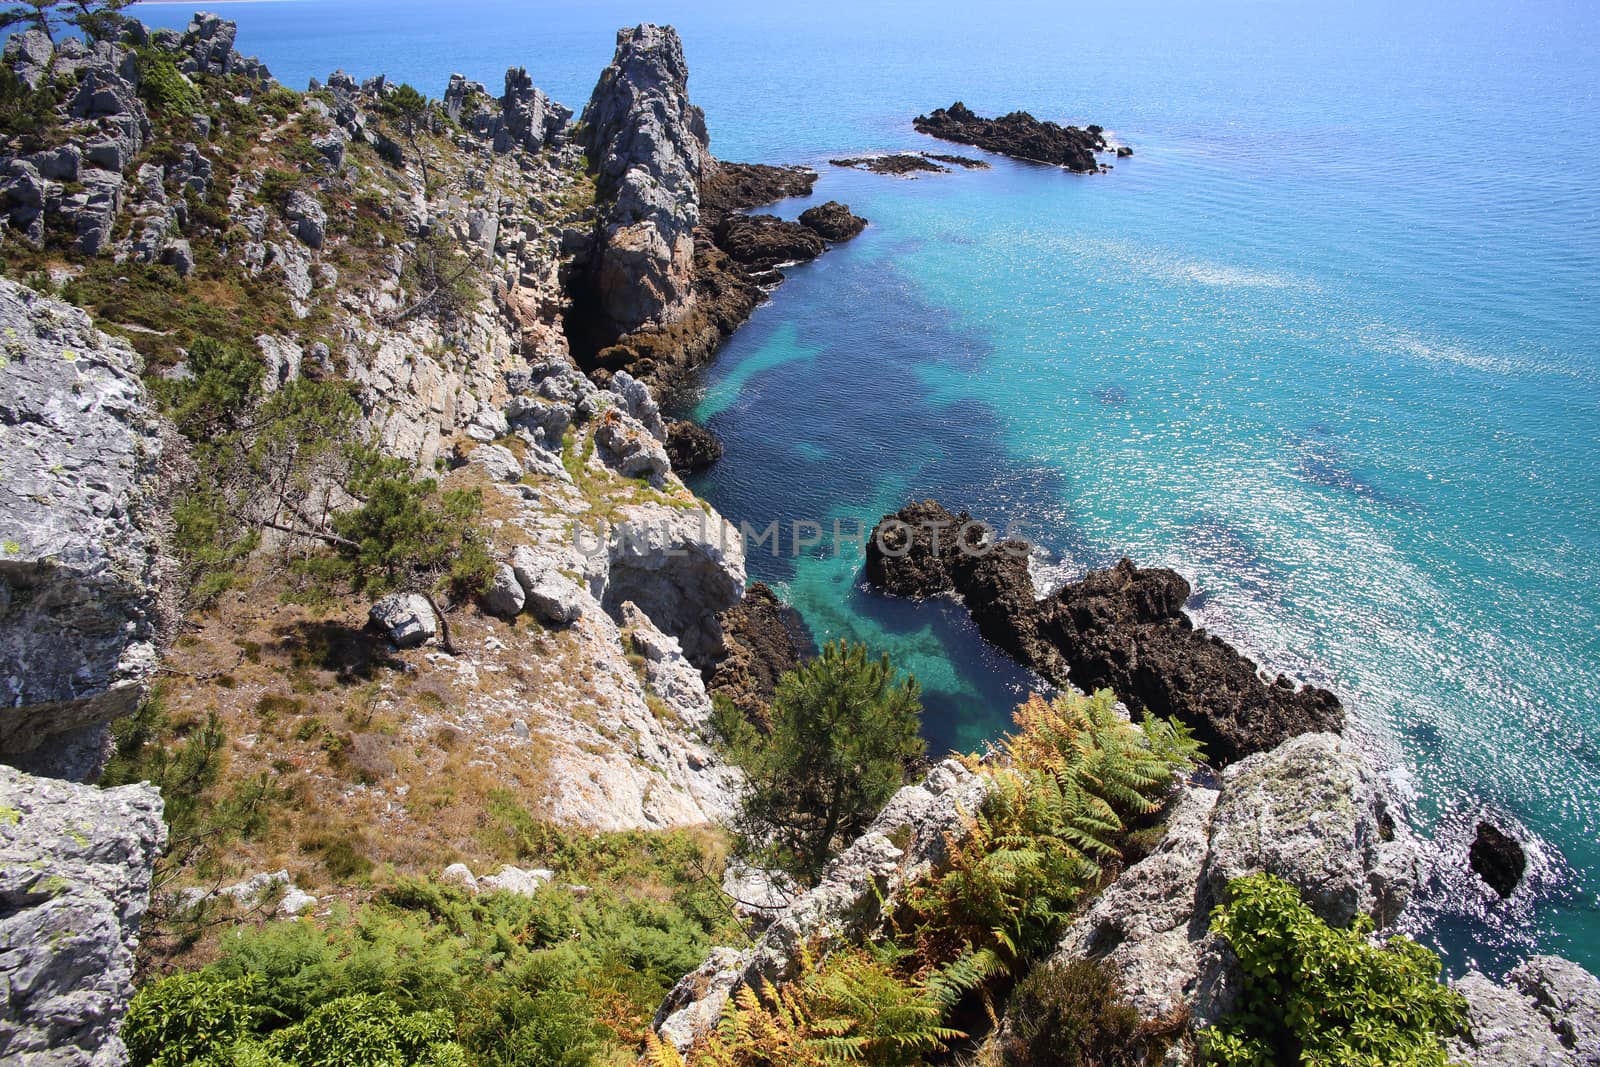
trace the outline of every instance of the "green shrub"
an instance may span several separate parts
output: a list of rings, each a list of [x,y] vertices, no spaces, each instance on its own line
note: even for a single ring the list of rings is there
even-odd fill
[[[140,988],[132,998],[122,1032],[131,1063],[151,1067],[185,1067],[232,1047],[253,1030],[263,1009],[259,1002],[259,983],[254,977],[219,981],[199,972],[178,975]]]
[[[139,95],[157,116],[186,117],[203,111],[203,103],[198,88],[181,73],[169,55],[156,49],[138,49],[137,56],[139,75]]]
[[[1466,1019],[1465,999],[1439,982],[1440,964],[1436,955],[1407,938],[1392,937],[1381,947],[1367,941],[1373,922],[1362,914],[1348,930],[1331,927],[1316,916],[1291,885],[1271,875],[1258,874],[1230,882],[1227,902],[1214,914],[1212,927],[1234,950],[1244,975],[1240,1009],[1200,1035],[1209,1063],[1230,1067],[1268,1067],[1288,1064],[1390,1067],[1445,1067],[1448,1061],[1441,1039],[1457,1031]]]
[[[856,838],[905,780],[907,770],[926,750],[919,733],[920,689],[914,678],[898,679],[886,656],[870,660],[865,646],[839,642],[827,644],[819,657],[781,677],[772,703],[769,734],[760,735],[740,718],[723,713],[717,718],[733,761],[745,770],[749,783],[738,825],[746,850],[764,864],[777,867],[804,881],[814,880],[837,847]]]

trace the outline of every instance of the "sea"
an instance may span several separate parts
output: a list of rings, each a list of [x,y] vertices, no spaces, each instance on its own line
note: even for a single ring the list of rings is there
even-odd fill
[[[781,216],[835,198],[872,222],[863,235],[789,275],[681,403],[723,438],[727,456],[693,486],[735,523],[782,523],[779,551],[752,549],[748,567],[798,609],[817,638],[864,641],[920,680],[934,751],[978,749],[1004,732],[1014,705],[1040,683],[981,642],[957,605],[888,600],[862,588],[857,532],[910,500],[930,497],[1023,534],[1043,549],[1035,575],[1045,589],[1121,558],[1178,569],[1194,586],[1191,615],[1265,665],[1335,689],[1347,705],[1351,733],[1406,800],[1431,873],[1405,923],[1445,957],[1447,970],[1500,972],[1529,951],[1559,952],[1600,971],[1600,6],[1584,0],[1259,0],[614,2],[278,0],[216,6],[240,26],[238,44],[295,89],[340,67],[361,79],[382,72],[438,97],[454,71],[499,90],[507,66],[525,66],[551,96],[581,110],[622,26],[648,20],[676,25],[719,158],[817,167],[815,196],[776,207]],[[913,116],[960,100],[984,115],[1022,109],[1059,122],[1097,123],[1135,152],[1106,173],[1082,176],[934,142],[911,130]],[[1488,815],[1529,841],[1530,876],[1504,903],[1472,878],[1464,857],[1478,819]],[[992,166],[906,180],[829,166],[830,157],[895,150],[962,151]],[[133,12],[151,24],[183,27],[194,5],[139,3]]]

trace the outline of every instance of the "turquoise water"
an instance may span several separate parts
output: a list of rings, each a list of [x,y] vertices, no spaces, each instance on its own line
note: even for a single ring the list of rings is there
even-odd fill
[[[697,412],[727,441],[728,457],[697,487],[734,520],[863,521],[926,494],[1021,528],[1056,553],[1061,578],[1123,555],[1180,569],[1197,585],[1196,615],[1267,662],[1331,686],[1345,698],[1356,732],[1414,798],[1417,827],[1437,837],[1445,869],[1412,920],[1452,961],[1495,969],[1535,943],[1600,968],[1600,605],[1600,228],[1594,191],[1600,184],[1600,15],[1585,3],[1224,3],[1010,4],[605,5],[301,3],[230,4],[241,39],[291,85],[340,65],[360,76],[384,70],[437,94],[453,69],[496,86],[507,64],[527,64],[538,85],[579,107],[610,54],[614,27],[648,18],[678,25],[719,156],[821,165],[817,197],[844,199],[874,223],[859,239],[792,275],[707,374]],[[813,554],[797,560],[755,554],[751,570],[783,588],[821,637],[851,635],[889,651],[925,683],[933,742],[968,749],[998,731],[1030,679],[978,643],[953,607],[890,602],[857,589],[856,560]],[[1058,119],[1103,123],[1138,152],[1107,175],[1083,177],[996,159],[992,170],[905,181],[826,168],[825,158],[845,151],[934,146],[909,131],[908,117],[958,97],[985,114],[1022,106]],[[1484,805],[1520,822],[1536,842],[1532,889],[1508,905],[1485,906],[1460,872],[1471,821]],[[145,19],[178,26],[190,8],[140,5]]]

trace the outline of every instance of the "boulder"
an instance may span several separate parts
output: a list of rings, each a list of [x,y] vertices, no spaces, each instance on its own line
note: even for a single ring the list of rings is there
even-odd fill
[[[157,665],[159,555],[154,501],[159,440],[141,381],[141,360],[131,347],[97,332],[84,311],[0,280],[0,419],[8,462],[0,487],[0,754],[27,752],[52,735],[126,715],[140,702]]]
[[[585,601],[589,599],[576,580],[561,572],[555,561],[538,553],[528,546],[519,546],[513,553],[512,562],[513,572],[525,595],[527,608],[548,625],[565,626],[577,621],[583,614]]]
[[[658,481],[672,470],[662,441],[637,420],[614,407],[601,413],[594,434],[594,439],[601,461],[625,477],[643,477]]]
[[[683,976],[667,994],[653,1021],[653,1026],[660,1038],[683,1051],[715,1027],[733,990],[737,988],[749,961],[749,951],[714,947],[699,967]]]
[[[1348,926],[1358,913],[1367,913],[1384,927],[1397,917],[1419,882],[1417,848],[1385,787],[1355,749],[1334,734],[1319,733],[1297,736],[1271,752],[1253,755],[1227,768],[1213,817],[1205,876],[1214,899],[1224,900],[1226,884],[1232,879],[1263,871],[1278,876],[1295,887],[1320,918],[1336,926]]]
[[[326,213],[318,200],[310,193],[303,190],[296,190],[290,194],[284,210],[285,217],[290,224],[290,229],[304,244],[313,249],[320,249],[324,243],[327,220]]]
[[[1520,882],[1527,865],[1526,855],[1521,843],[1488,821],[1480,821],[1477,826],[1477,832],[1469,851],[1470,868],[1503,898],[1510,896]]]
[[[693,302],[694,230],[699,221],[698,184],[709,153],[703,113],[688,102],[686,66],[679,37],[673,28],[644,24],[619,31],[614,59],[601,76],[582,116],[582,144],[595,170],[598,219],[597,253],[593,258],[591,285],[601,323],[619,336],[648,325],[667,326],[685,317]]]
[[[392,594],[377,601],[369,611],[370,622],[387,634],[390,641],[398,648],[411,648],[425,644],[438,634],[438,620],[426,596],[418,594]]]
[[[1539,1012],[1545,1016],[1563,1047],[1572,1051],[1574,1062],[1579,1067],[1600,1067],[1600,979],[1572,961],[1553,956],[1534,956],[1511,971],[1508,977],[1511,985],[1533,1001]]]
[[[687,420],[673,420],[666,424],[666,450],[673,470],[680,475],[695,473],[705,470],[723,456],[723,445],[711,430]]]
[[[498,563],[487,589],[480,598],[482,607],[487,613],[506,619],[515,618],[522,610],[526,601],[526,595],[513,567],[509,563]]]
[[[105,789],[34,777],[0,764],[0,1061],[56,1067],[114,1067],[127,1061],[119,1033],[132,991],[138,930],[149,902],[154,864],[167,838],[159,791],[145,784]]]
[[[524,472],[523,463],[508,449],[503,446],[490,444],[482,444],[472,450],[469,462],[479,467],[495,482],[513,483],[518,482],[522,479]]]
[[[479,892],[504,892],[531,897],[544,885],[550,882],[554,876],[552,871],[545,869],[524,869],[505,864],[494,874],[476,879]]]
[[[803,211],[799,217],[799,222],[826,240],[832,242],[847,241],[860,234],[866,228],[867,220],[853,214],[847,205],[831,200],[823,204]]]
[[[31,88],[37,89],[50,72],[54,51],[53,44],[47,35],[36,29],[13,34],[6,40],[3,55],[3,63]]]

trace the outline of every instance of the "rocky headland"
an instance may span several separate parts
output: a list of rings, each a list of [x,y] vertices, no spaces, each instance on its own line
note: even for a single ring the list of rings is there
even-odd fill
[[[386,78],[334,74],[299,94],[236,49],[233,24],[202,12],[180,33],[104,18],[88,42],[25,30],[6,41],[11,100],[34,117],[0,139],[0,427],[7,445],[0,488],[0,1060],[32,1067],[181,1061],[188,1017],[152,996],[137,1049],[122,1024],[137,980],[165,995],[195,981],[207,1013],[250,985],[194,968],[226,951],[221,932],[332,962],[295,975],[313,982],[348,968],[332,946],[352,929],[437,969],[406,972],[417,998],[461,977],[521,980],[495,1011],[586,1010],[567,1030],[534,1023],[499,1036],[540,1050],[547,1034],[581,1033],[598,1061],[633,1058],[656,998],[712,944],[659,1008],[658,1032],[681,1046],[709,1030],[737,986],[789,978],[814,959],[882,935],[906,894],[947,865],[1004,768],[1002,760],[946,760],[897,795],[813,885],[759,893],[751,944],[728,919],[724,833],[747,784],[715,736],[719,697],[761,728],[782,675],[815,653],[803,623],[766,585],[749,586],[738,531],[680,480],[720,454],[714,436],[663,417],[657,397],[745,320],[783,269],[860,233],[866,222],[831,200],[786,221],[750,210],[813,190],[812,170],[716,161],[675,30],[647,24],[624,30],[579,119],[513,67],[497,93],[455,74],[437,102]],[[1258,678],[1254,665],[1183,617],[1184,579],[1124,564],[1037,601],[1019,542],[976,562],[939,534],[966,521],[929,502],[899,512],[907,549],[869,560],[869,578],[899,596],[962,596],[984,635],[1058,684],[1108,685],[1128,704],[1189,722],[1220,769],[1173,782],[1147,847],[1116,866],[1058,939],[1056,956],[1110,960],[1142,1014],[1188,1010],[1197,1027],[1228,1007],[1239,969],[1205,922],[1227,880],[1259,870],[1285,878],[1326,921],[1392,923],[1417,886],[1417,846],[1382,782],[1337,733],[1343,714],[1331,693]],[[1457,983],[1472,1011],[1454,1053],[1470,1064],[1594,1063],[1600,983],[1570,962],[1535,956],[1501,985],[1474,974]],[[296,1033],[379,1035],[395,1006],[379,979],[288,1024],[272,1010],[270,1042],[219,1048],[230,1062],[324,1062],[286,1051]],[[1502,878],[1520,855],[1482,831],[1484,877]],[[457,1028],[448,1011],[401,1016],[407,1035]],[[396,1045],[383,1062],[465,1062],[453,1040],[434,1059]],[[461,964],[473,924],[484,926],[483,966]],[[392,558],[406,538],[418,556],[446,543],[446,561]]]
[[[1022,160],[1057,165],[1077,173],[1095,173],[1104,169],[1096,154],[1112,152],[1119,158],[1132,155],[1131,147],[1110,145],[1098,124],[1085,127],[1065,126],[1037,119],[1025,111],[1012,112],[997,118],[982,118],[958,101],[949,106],[915,118],[913,125],[917,131],[940,139],[974,146]]]
[[[1084,689],[1110,688],[1129,708],[1177,718],[1195,731],[1209,758],[1222,766],[1306,732],[1341,730],[1344,714],[1336,696],[1324,689],[1298,685],[1282,675],[1266,682],[1256,665],[1219,638],[1196,628],[1182,610],[1191,593],[1187,581],[1171,570],[1140,568],[1126,560],[1040,599],[1027,566],[1034,548],[1021,540],[976,543],[988,530],[966,513],[953,514],[934,501],[922,501],[883,518],[869,540],[864,574],[869,584],[892,595],[910,597],[959,596],[985,638],[1056,685],[1075,685]]]

